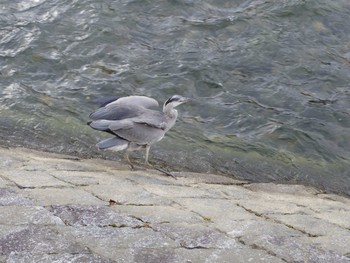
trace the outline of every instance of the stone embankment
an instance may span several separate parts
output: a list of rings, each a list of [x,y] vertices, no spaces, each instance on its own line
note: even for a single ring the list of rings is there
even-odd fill
[[[22,149],[10,149],[0,148],[0,262],[159,262],[233,262],[237,263],[256,262],[278,263],[293,262],[350,262],[350,199],[299,185],[256,184],[211,174],[174,173],[174,178],[153,170],[141,170],[131,171],[127,166],[105,160],[83,160],[69,156],[45,153]]]

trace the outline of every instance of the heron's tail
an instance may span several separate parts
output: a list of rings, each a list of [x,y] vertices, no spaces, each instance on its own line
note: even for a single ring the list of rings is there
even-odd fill
[[[97,130],[104,131],[109,130],[109,126],[111,123],[111,121],[107,120],[97,120],[95,121],[91,121],[87,123],[90,127]]]
[[[129,142],[121,138],[117,137],[113,137],[104,140],[96,144],[99,149],[106,149],[111,148],[111,150],[120,151],[126,149],[128,146]]]

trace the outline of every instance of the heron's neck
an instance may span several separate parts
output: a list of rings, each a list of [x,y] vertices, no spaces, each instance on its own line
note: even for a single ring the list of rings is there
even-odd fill
[[[174,118],[176,119],[178,114],[177,110],[171,105],[167,104],[169,105],[164,106],[163,109],[164,114],[169,118],[172,118],[170,119]]]
[[[163,107],[163,111],[168,121],[168,125],[167,130],[168,130],[174,125],[178,115],[178,113],[176,109],[170,105],[169,104]]]

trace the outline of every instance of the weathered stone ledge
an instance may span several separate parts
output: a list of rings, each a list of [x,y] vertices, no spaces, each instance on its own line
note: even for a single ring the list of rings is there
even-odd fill
[[[269,262],[350,262],[350,199],[333,194],[327,194],[313,188],[296,185],[250,183],[212,174],[174,173],[176,179],[153,170],[143,170],[131,171],[128,166],[105,160],[81,160],[74,157],[22,149],[10,149],[0,148],[0,262],[163,262]]]

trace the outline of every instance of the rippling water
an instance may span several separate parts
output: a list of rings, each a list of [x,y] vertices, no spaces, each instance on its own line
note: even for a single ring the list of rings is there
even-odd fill
[[[350,2],[346,0],[257,0],[253,1],[189,0],[166,1],[124,0],[115,1],[39,0],[2,0],[0,4],[0,125],[0,140],[2,145],[18,145],[85,156],[106,156],[110,158],[121,158],[106,152],[98,152],[93,145],[104,136],[86,126],[87,115],[97,107],[95,99],[110,95],[127,95],[134,94],[152,96],[161,102],[174,93],[194,98],[196,102],[179,107],[180,117],[177,124],[165,138],[151,149],[151,160],[176,170],[185,169],[195,171],[218,172],[252,180],[301,183],[323,187],[329,190],[350,194],[350,101],[349,97],[350,69]]]

